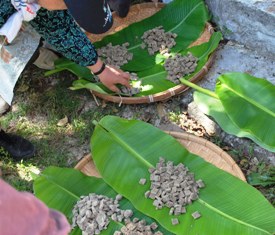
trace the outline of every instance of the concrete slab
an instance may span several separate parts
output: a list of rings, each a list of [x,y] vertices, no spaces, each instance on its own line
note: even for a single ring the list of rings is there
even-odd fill
[[[256,50],[263,55],[275,55],[275,0],[230,0],[226,1],[222,0],[206,0],[206,2],[212,15],[212,21],[215,22],[223,33],[224,37],[228,39],[233,40]]]
[[[228,43],[219,47],[216,53],[215,61],[212,67],[209,72],[200,84],[202,86],[212,90],[214,89],[215,85],[216,78],[221,74],[229,72],[241,72],[248,73],[256,77],[262,78],[266,79],[275,85],[275,54],[271,57],[265,57],[261,55],[258,51],[252,50],[240,44],[229,41]]]

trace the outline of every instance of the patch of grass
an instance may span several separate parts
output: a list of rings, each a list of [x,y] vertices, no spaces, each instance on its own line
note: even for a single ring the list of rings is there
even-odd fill
[[[180,114],[181,116],[181,112],[180,111],[176,112],[172,111],[174,112],[169,112],[168,116],[170,121],[174,123],[180,123],[181,118]]]
[[[38,78],[32,76],[32,69],[26,71],[23,75],[26,79],[28,90],[22,80],[19,81],[17,88],[20,92],[16,93],[12,110],[0,118],[1,127],[9,133],[17,134],[31,141],[36,148],[36,152],[34,157],[21,162],[15,162],[4,150],[0,151],[0,167],[2,170],[3,177],[6,181],[19,190],[28,191],[32,191],[32,182],[31,175],[34,168],[37,172],[42,171],[47,167],[51,166],[66,167],[74,167],[79,160],[77,157],[86,155],[89,150],[90,138],[94,128],[93,119],[98,121],[105,115],[113,114],[113,108],[115,105],[110,104],[108,108],[98,107],[93,100],[89,92],[85,90],[73,91],[69,90],[72,80],[76,78],[65,72],[54,76],[45,78],[43,73],[37,73]],[[62,126],[57,125],[58,121],[66,116],[68,117],[68,122]],[[19,88],[24,85],[24,89]]]
[[[16,120],[18,121],[21,118],[19,117],[24,117],[26,114],[27,107],[26,104],[22,103],[19,104],[15,106],[17,107],[14,107],[15,111],[7,113],[4,118],[0,118],[0,127],[3,129],[7,129],[10,125],[10,123]]]
[[[68,86],[69,80],[64,82],[59,82],[53,87],[44,87],[44,92],[40,94],[39,90],[34,89],[43,77],[37,78],[28,83],[29,88],[27,91],[16,94],[13,107],[13,110],[0,118],[1,127],[9,133],[17,134],[31,141],[34,145],[37,151],[34,157],[20,163],[12,161],[12,159],[6,152],[2,151],[0,153],[1,166],[3,178],[17,189],[31,191],[32,182],[30,176],[31,170],[35,168],[40,171],[47,167],[52,165],[64,167],[73,167],[67,162],[70,157],[66,143],[70,137],[78,139],[80,134],[87,125],[84,123],[90,120],[83,120],[82,129],[77,125],[68,125],[64,127],[58,127],[57,122],[66,115],[71,119],[73,124],[81,122],[78,119],[78,108],[81,106],[82,98],[78,93],[68,90]],[[17,89],[24,84],[20,81]],[[87,134],[84,138],[88,138]]]
[[[56,87],[48,89],[42,94],[36,96],[36,100],[31,101],[28,106],[28,110],[34,110],[47,118],[50,123],[54,123],[65,116],[67,116],[72,119],[76,117],[80,106],[81,106],[81,98],[68,89],[63,87],[59,83]]]
[[[13,186],[19,190],[24,191],[32,191],[32,181],[30,177],[31,166],[27,165],[25,166],[23,162],[19,163],[12,160],[8,153],[6,152],[2,149],[0,149],[0,167],[2,170],[2,175],[3,179]]]
[[[237,150],[235,149],[231,149],[225,146],[220,146],[224,143],[220,142],[218,143],[214,143],[218,145],[228,152],[230,156],[231,156],[241,169],[245,176],[249,184],[250,184],[259,190],[270,202],[275,207],[275,183],[274,179],[275,175],[275,166],[269,165],[264,162],[258,161],[254,154],[253,147],[254,149],[254,142],[250,145],[247,151],[245,151],[246,148],[241,149]],[[265,184],[268,180],[269,184]],[[213,143],[213,138],[212,141]]]

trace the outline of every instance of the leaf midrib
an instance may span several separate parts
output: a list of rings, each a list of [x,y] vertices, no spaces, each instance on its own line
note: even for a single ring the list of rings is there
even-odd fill
[[[179,27],[180,27],[180,26],[193,12],[194,11],[202,4],[203,4],[202,0],[201,2],[194,6],[194,8],[187,14],[185,18],[184,18],[173,28],[167,31],[168,32],[169,32],[173,31]],[[129,51],[133,50],[141,46],[142,43],[141,43],[139,44],[138,44],[134,46],[128,48],[128,52]]]
[[[124,141],[116,135],[110,130],[106,128],[100,123],[98,124],[102,129],[102,130],[107,132],[108,133],[120,144],[124,147],[125,147],[125,149],[131,153],[133,153],[133,154],[136,158],[137,159],[142,161],[140,162],[143,162],[146,166],[151,168],[152,166],[153,168],[153,165],[144,159],[141,155],[136,152],[138,151],[136,151],[128,145],[123,143],[125,143],[125,141]]]
[[[248,97],[243,95],[235,90],[234,90],[229,86],[225,83],[223,83],[220,85],[226,88],[232,92],[233,93],[245,100],[247,101],[256,107],[257,107],[262,110],[266,113],[275,118],[275,113],[274,113],[270,110],[265,107],[259,103],[255,102],[255,101]]]
[[[121,139],[118,135],[115,135],[115,132],[113,132],[100,124],[99,124],[101,128],[113,137],[115,141],[116,141],[133,155],[137,160],[141,160],[141,162],[146,164],[149,167],[155,167],[147,161],[139,154],[132,148],[128,145],[124,143],[127,143]],[[250,227],[263,232],[267,234],[271,234],[269,232],[265,230],[250,224],[235,218],[229,215],[214,207],[207,203],[203,200],[199,198],[198,201],[201,204],[205,206],[211,210],[227,218],[240,224],[242,224],[248,227]]]
[[[77,199],[81,198],[79,197],[66,189],[67,188],[62,187],[61,185],[56,183],[53,179],[49,178],[48,176],[43,174],[42,176],[46,179],[45,180],[50,182],[65,192]]]

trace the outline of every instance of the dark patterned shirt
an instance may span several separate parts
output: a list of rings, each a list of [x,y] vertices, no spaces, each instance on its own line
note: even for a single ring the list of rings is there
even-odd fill
[[[30,23],[42,37],[60,53],[67,58],[75,62],[80,65],[85,66],[93,65],[96,63],[98,56],[95,48],[88,38],[78,25],[75,22],[73,18],[67,10],[49,11],[42,8],[37,12],[37,16]],[[12,5],[10,0],[0,0],[0,28],[4,24],[11,15],[16,11]]]

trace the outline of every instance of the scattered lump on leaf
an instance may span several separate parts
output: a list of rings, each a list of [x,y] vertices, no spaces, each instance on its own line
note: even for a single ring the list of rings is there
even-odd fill
[[[134,218],[132,221],[130,220],[125,221],[125,226],[124,226],[119,230],[121,231],[115,231],[114,235],[155,235],[161,235],[164,234],[159,231],[155,231],[158,227],[158,226],[155,222],[149,225],[148,226],[145,220],[139,220],[138,218]]]
[[[164,67],[168,74],[167,79],[176,84],[180,84],[180,80],[179,79],[194,72],[197,66],[198,60],[199,59],[192,55],[192,53],[188,52],[187,56],[183,56],[179,54],[177,54],[173,57],[168,58],[164,63]]]
[[[140,89],[138,88],[132,87],[130,88],[123,86],[120,88],[122,94],[128,96],[133,96],[139,93],[140,93]]]
[[[193,201],[197,200],[199,196],[199,189],[205,187],[204,182],[200,179],[196,181],[193,173],[190,172],[188,168],[184,166],[184,164],[180,163],[176,165],[171,161],[166,162],[164,158],[160,158],[159,162],[157,163],[155,168],[149,168],[151,186],[150,184],[150,190],[145,192],[145,198],[149,198],[153,200],[153,204],[157,210],[161,209],[164,207],[170,208],[169,215],[180,215],[186,213],[186,206],[193,203]],[[178,224],[176,220],[172,220],[172,224],[174,225]],[[195,216],[199,215],[198,211]]]
[[[201,217],[201,214],[197,211],[193,213],[192,212],[192,217],[195,219],[197,219]]]
[[[172,225],[176,225],[179,224],[179,220],[177,218],[173,218],[171,219]]]
[[[139,184],[144,185],[146,184],[146,179],[145,178],[141,178],[139,182]]]
[[[165,32],[162,25],[153,29],[146,31],[141,38],[143,41],[142,45],[141,43],[141,48],[143,49],[147,48],[149,55],[153,55],[157,52],[164,53],[169,52],[170,49],[176,45],[176,43],[175,39],[177,36],[177,34],[169,32]]]
[[[117,67],[121,67],[122,65],[126,64],[131,60],[133,59],[133,54],[129,52],[128,52],[127,48],[129,45],[129,43],[127,42],[121,45],[117,45],[113,46],[112,43],[107,44],[105,47],[100,48],[97,50],[98,54],[98,56],[102,58],[106,64],[112,65]]]
[[[129,96],[133,96],[141,92],[141,81],[139,82],[134,82],[138,80],[138,77],[136,73],[130,73],[130,80],[132,83],[132,84],[131,88],[129,88],[125,86],[121,86],[120,89],[122,95]]]
[[[92,193],[87,196],[81,196],[79,201],[75,205],[73,209],[72,228],[78,226],[82,231],[82,235],[87,235],[100,234],[101,230],[106,230],[109,223],[111,219],[117,222],[121,222],[126,219],[129,219],[134,213],[130,210],[121,210],[119,207],[119,202],[122,198],[122,195],[117,195],[115,199],[110,198],[102,195],[98,195],[94,193]]]

